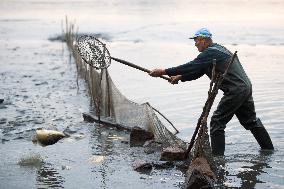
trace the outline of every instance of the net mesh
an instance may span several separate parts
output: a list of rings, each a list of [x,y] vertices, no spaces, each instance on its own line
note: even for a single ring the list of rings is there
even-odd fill
[[[84,36],[80,36],[77,41],[78,51],[81,57],[85,62],[86,63],[97,69],[101,69],[109,67],[111,63],[111,60],[110,55],[108,50],[103,43],[93,36],[87,35],[82,35]]]
[[[193,158],[193,159],[197,157],[204,157],[212,164],[213,161],[212,156],[210,144],[208,132],[208,129],[207,124],[203,124],[200,128],[194,144],[193,147],[191,154]]]

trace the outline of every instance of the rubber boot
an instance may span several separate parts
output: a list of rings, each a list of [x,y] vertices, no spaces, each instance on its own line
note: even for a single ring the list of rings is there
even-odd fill
[[[215,131],[211,136],[211,145],[212,153],[213,155],[222,156],[224,155],[225,147],[225,135],[224,131]]]
[[[256,127],[252,129],[251,128],[251,132],[257,141],[261,148],[261,149],[266,150],[273,150],[274,148],[270,137],[268,133],[264,127]]]

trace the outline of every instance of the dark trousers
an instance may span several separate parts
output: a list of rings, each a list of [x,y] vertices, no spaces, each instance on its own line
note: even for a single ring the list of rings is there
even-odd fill
[[[237,89],[235,93],[231,92],[230,93],[223,96],[217,107],[217,109],[213,114],[211,118],[210,127],[210,134],[211,136],[215,134],[216,132],[220,132],[224,133],[224,129],[226,128],[226,124],[231,120],[235,114],[241,124],[245,129],[250,130],[256,127],[263,127],[263,126],[258,118],[256,118],[255,108],[251,90],[249,91],[244,91],[242,92],[241,90],[237,91]]]

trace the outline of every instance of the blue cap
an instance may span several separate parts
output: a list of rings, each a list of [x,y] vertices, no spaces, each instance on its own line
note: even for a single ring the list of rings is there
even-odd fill
[[[197,31],[196,32],[194,35],[195,36],[193,36],[188,39],[193,39],[197,37],[210,38],[212,37],[212,35],[210,31],[206,28],[202,28]]]

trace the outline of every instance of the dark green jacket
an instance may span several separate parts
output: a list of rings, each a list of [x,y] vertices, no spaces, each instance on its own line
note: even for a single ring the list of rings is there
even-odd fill
[[[224,47],[218,44],[214,43],[202,52],[193,60],[185,64],[179,66],[166,69],[166,72],[168,76],[182,75],[181,81],[189,81],[194,80],[199,78],[205,74],[210,78],[211,78],[212,71],[213,59],[216,59],[216,69],[217,73],[224,72],[225,68],[225,64],[231,59],[232,53]],[[251,92],[251,83],[242,66],[239,61],[237,55],[235,59],[231,65],[226,75],[220,88],[225,94],[229,92]]]

